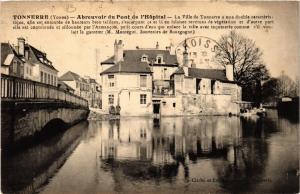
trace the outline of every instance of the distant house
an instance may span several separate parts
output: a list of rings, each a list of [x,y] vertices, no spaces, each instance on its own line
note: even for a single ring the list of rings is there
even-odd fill
[[[75,94],[80,96],[84,98],[87,98],[89,89],[89,85],[87,81],[83,78],[77,74],[73,72],[69,71],[63,74],[63,75],[59,77],[59,81],[61,81],[65,83],[71,87],[75,89]]]
[[[122,41],[115,41],[114,46],[114,55],[101,63],[101,71],[100,75],[102,82],[102,106],[104,111],[108,113],[111,108],[119,107],[121,115],[133,115],[137,116],[146,115],[163,115],[161,116],[212,114],[239,114],[239,104],[236,102],[241,100],[241,87],[234,81],[233,72],[233,65],[229,64],[223,69],[200,69],[194,64],[190,62],[189,56],[186,50],[183,53],[183,62],[179,65],[176,55],[172,54],[169,47],[164,50],[160,49],[157,42],[156,48],[146,49],[137,48],[136,50],[124,50]]]
[[[84,78],[89,85],[89,92],[87,98],[88,101],[90,106],[93,107],[101,108],[102,104],[101,97],[101,86],[97,83],[95,79],[88,77],[90,76],[85,76]]]
[[[74,89],[70,86],[64,82],[62,81],[58,81],[58,83],[57,87],[62,89],[66,91],[71,93],[75,93],[75,89]]]
[[[32,80],[48,84],[55,86],[57,85],[57,76],[58,70],[55,69],[51,61],[47,57],[45,53],[37,49],[31,45],[25,42],[25,39],[20,37],[16,46],[13,46],[8,43],[1,43],[1,73],[20,77],[26,79]]]

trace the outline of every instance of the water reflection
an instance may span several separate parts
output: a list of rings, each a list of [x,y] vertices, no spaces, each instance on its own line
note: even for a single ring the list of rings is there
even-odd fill
[[[278,118],[276,111],[269,111],[266,118],[253,117],[249,118],[229,117],[194,117],[184,118],[180,117],[156,119],[142,118],[124,118],[117,120],[83,123],[76,126],[56,137],[46,142],[17,155],[2,161],[2,186],[3,190],[9,192],[16,192],[21,191],[27,193],[35,192],[48,193],[97,193],[126,192],[132,193],[143,192],[151,193],[156,192],[170,192],[174,190],[179,193],[190,192],[290,192],[295,192],[299,191],[298,142],[298,131],[299,123],[283,118]]]
[[[51,138],[45,141],[27,149],[21,152],[16,153],[13,155],[2,156],[1,171],[2,177],[1,186],[3,193],[33,193],[37,191],[40,187],[46,183],[65,162],[67,158],[71,155],[73,151],[79,143],[82,137],[85,133],[84,128],[86,128],[88,124],[86,121],[77,125],[70,130],[63,131]]]
[[[272,177],[265,176],[265,172],[269,155],[269,145],[268,138],[275,132],[288,130],[294,134],[298,130],[296,125],[293,129],[284,127],[292,125],[288,120],[282,119],[263,118],[213,117],[204,117],[200,118],[164,118],[159,121],[155,120],[139,119],[130,118],[119,121],[112,121],[103,123],[103,129],[101,135],[102,140],[101,149],[102,168],[118,174],[115,182],[122,182],[124,177],[134,181],[153,179],[157,182],[167,180],[172,182],[178,174],[181,165],[185,182],[190,182],[194,177],[190,175],[190,164],[195,163],[202,159],[211,159],[212,168],[216,173],[214,178],[225,191],[254,191],[257,186],[262,183],[266,184],[272,182]],[[205,174],[212,169],[201,169],[201,174]],[[299,184],[293,185],[292,191],[298,188]],[[298,166],[294,166],[294,173]],[[294,177],[296,181],[298,177]]]
[[[236,148],[240,143],[242,132],[240,125],[240,119],[236,117],[229,118],[225,117],[207,117],[205,118],[163,118],[158,124],[156,120],[138,119],[124,119],[120,121],[111,121],[103,124],[103,128],[109,130],[102,130],[101,156],[104,161],[102,168],[109,169],[114,173],[118,173],[116,182],[122,181],[119,177],[124,177],[137,180],[154,178],[157,182],[167,180],[172,182],[172,177],[177,177],[180,164],[183,168],[185,181],[188,182],[190,178],[189,161],[195,162],[202,158],[226,158],[232,147]],[[160,128],[154,128],[152,131],[152,126],[160,126]]]

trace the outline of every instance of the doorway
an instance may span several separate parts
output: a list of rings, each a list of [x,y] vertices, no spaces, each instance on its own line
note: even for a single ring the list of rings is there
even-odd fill
[[[153,113],[156,114],[160,114],[160,101],[158,100],[153,100]]]

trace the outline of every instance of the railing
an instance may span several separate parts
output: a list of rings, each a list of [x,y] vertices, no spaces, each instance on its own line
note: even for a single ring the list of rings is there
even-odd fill
[[[54,86],[30,80],[20,78],[3,74],[1,74],[1,98],[5,100],[6,99],[20,99],[29,100],[31,99],[38,100],[36,99],[48,101],[52,100],[57,101],[61,101],[81,106],[88,107],[88,101],[81,97]]]

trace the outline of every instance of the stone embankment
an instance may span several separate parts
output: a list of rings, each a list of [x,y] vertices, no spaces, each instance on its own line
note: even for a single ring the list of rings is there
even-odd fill
[[[91,108],[90,109],[90,113],[88,117],[88,120],[94,120],[98,121],[107,120],[118,119],[121,117],[118,115],[113,115],[104,113],[101,109]]]

